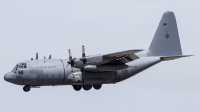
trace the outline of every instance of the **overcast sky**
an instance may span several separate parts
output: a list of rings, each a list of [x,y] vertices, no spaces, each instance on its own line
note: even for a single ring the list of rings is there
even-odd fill
[[[1,54],[0,58],[1,68],[0,72],[1,76],[0,81],[0,112],[62,112],[110,112],[114,111],[119,112],[182,112],[200,112],[200,76],[199,72],[200,52],[199,48],[200,34],[200,0],[103,0],[99,1],[95,0],[57,0],[0,0],[0,50]],[[162,15],[166,11],[174,11],[177,21],[183,54],[188,55],[195,55],[194,57],[184,58],[172,61],[164,62],[158,64],[149,69],[142,72],[137,75],[117,84],[103,85],[102,89],[98,91],[94,90],[86,91],[82,90],[78,92],[74,91],[71,86],[41,87],[40,89],[32,89],[27,94],[22,90],[22,86],[15,85],[7,82],[3,79],[4,74],[11,71],[15,64],[21,61],[28,60],[35,57],[35,53],[38,52],[40,59],[50,54],[55,58],[68,58],[67,50],[71,48],[73,57],[81,57],[81,46],[85,45],[87,55],[110,53],[113,52],[131,49],[148,49]]]

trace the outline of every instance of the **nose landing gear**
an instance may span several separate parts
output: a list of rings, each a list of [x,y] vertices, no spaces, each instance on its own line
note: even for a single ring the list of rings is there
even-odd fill
[[[29,92],[30,90],[30,86],[26,85],[23,87],[24,92]]]

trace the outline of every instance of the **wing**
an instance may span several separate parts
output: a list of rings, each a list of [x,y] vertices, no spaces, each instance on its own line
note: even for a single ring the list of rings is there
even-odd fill
[[[134,54],[142,51],[144,50],[126,50],[128,51],[124,51],[113,53],[103,55],[103,58],[111,60],[104,64],[117,63],[125,63],[138,59],[139,57]]]
[[[144,50],[129,50],[125,51],[113,53],[102,55],[100,56],[88,57],[87,60],[89,63],[96,63],[94,64],[90,64],[94,66],[90,66],[90,65],[85,66],[85,70],[88,71],[93,72],[97,72],[114,71],[120,70],[130,67],[124,63],[126,63],[132,61],[133,61],[139,58],[139,57],[134,54],[142,51]]]

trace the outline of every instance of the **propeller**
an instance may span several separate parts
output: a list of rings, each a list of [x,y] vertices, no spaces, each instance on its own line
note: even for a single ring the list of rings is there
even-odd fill
[[[82,47],[82,58],[80,58],[80,61],[84,62],[83,63],[83,65],[81,65],[81,70],[84,74],[85,72],[84,68],[87,62],[86,56],[85,53],[85,49],[83,45]],[[68,50],[69,56],[69,61],[67,63],[69,64],[66,66],[71,65],[71,72],[73,72],[74,63],[76,59],[77,58],[73,58],[72,60],[71,50],[70,49]]]
[[[68,50],[69,56],[69,61],[67,62],[69,66],[70,63],[71,67],[71,72],[73,72],[74,62],[76,59],[77,58],[73,58],[72,60],[71,50],[70,49]]]

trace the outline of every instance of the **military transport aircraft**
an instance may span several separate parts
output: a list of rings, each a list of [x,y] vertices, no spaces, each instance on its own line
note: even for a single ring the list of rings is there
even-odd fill
[[[100,55],[86,56],[84,46],[82,46],[82,58],[72,58],[71,52],[69,49],[69,59],[51,59],[51,54],[48,59],[38,59],[38,54],[36,54],[36,59],[31,58],[31,60],[21,62],[16,64],[12,71],[4,75],[4,79],[9,82],[19,85],[25,85],[22,89],[26,92],[30,91],[30,88],[37,88],[41,86],[71,85],[73,86],[74,90],[78,91],[82,89],[89,90],[93,87],[94,89],[99,90],[102,86],[102,84],[114,84],[118,82],[122,81],[133,76],[142,71],[160,62],[164,61],[173,60],[178,58],[192,56],[190,55],[182,55],[182,52],[179,37],[176,21],[175,17],[173,12],[168,11],[164,13],[162,17],[156,32],[149,48],[147,51],[141,50],[140,49],[123,51],[119,52],[112,53]]]

